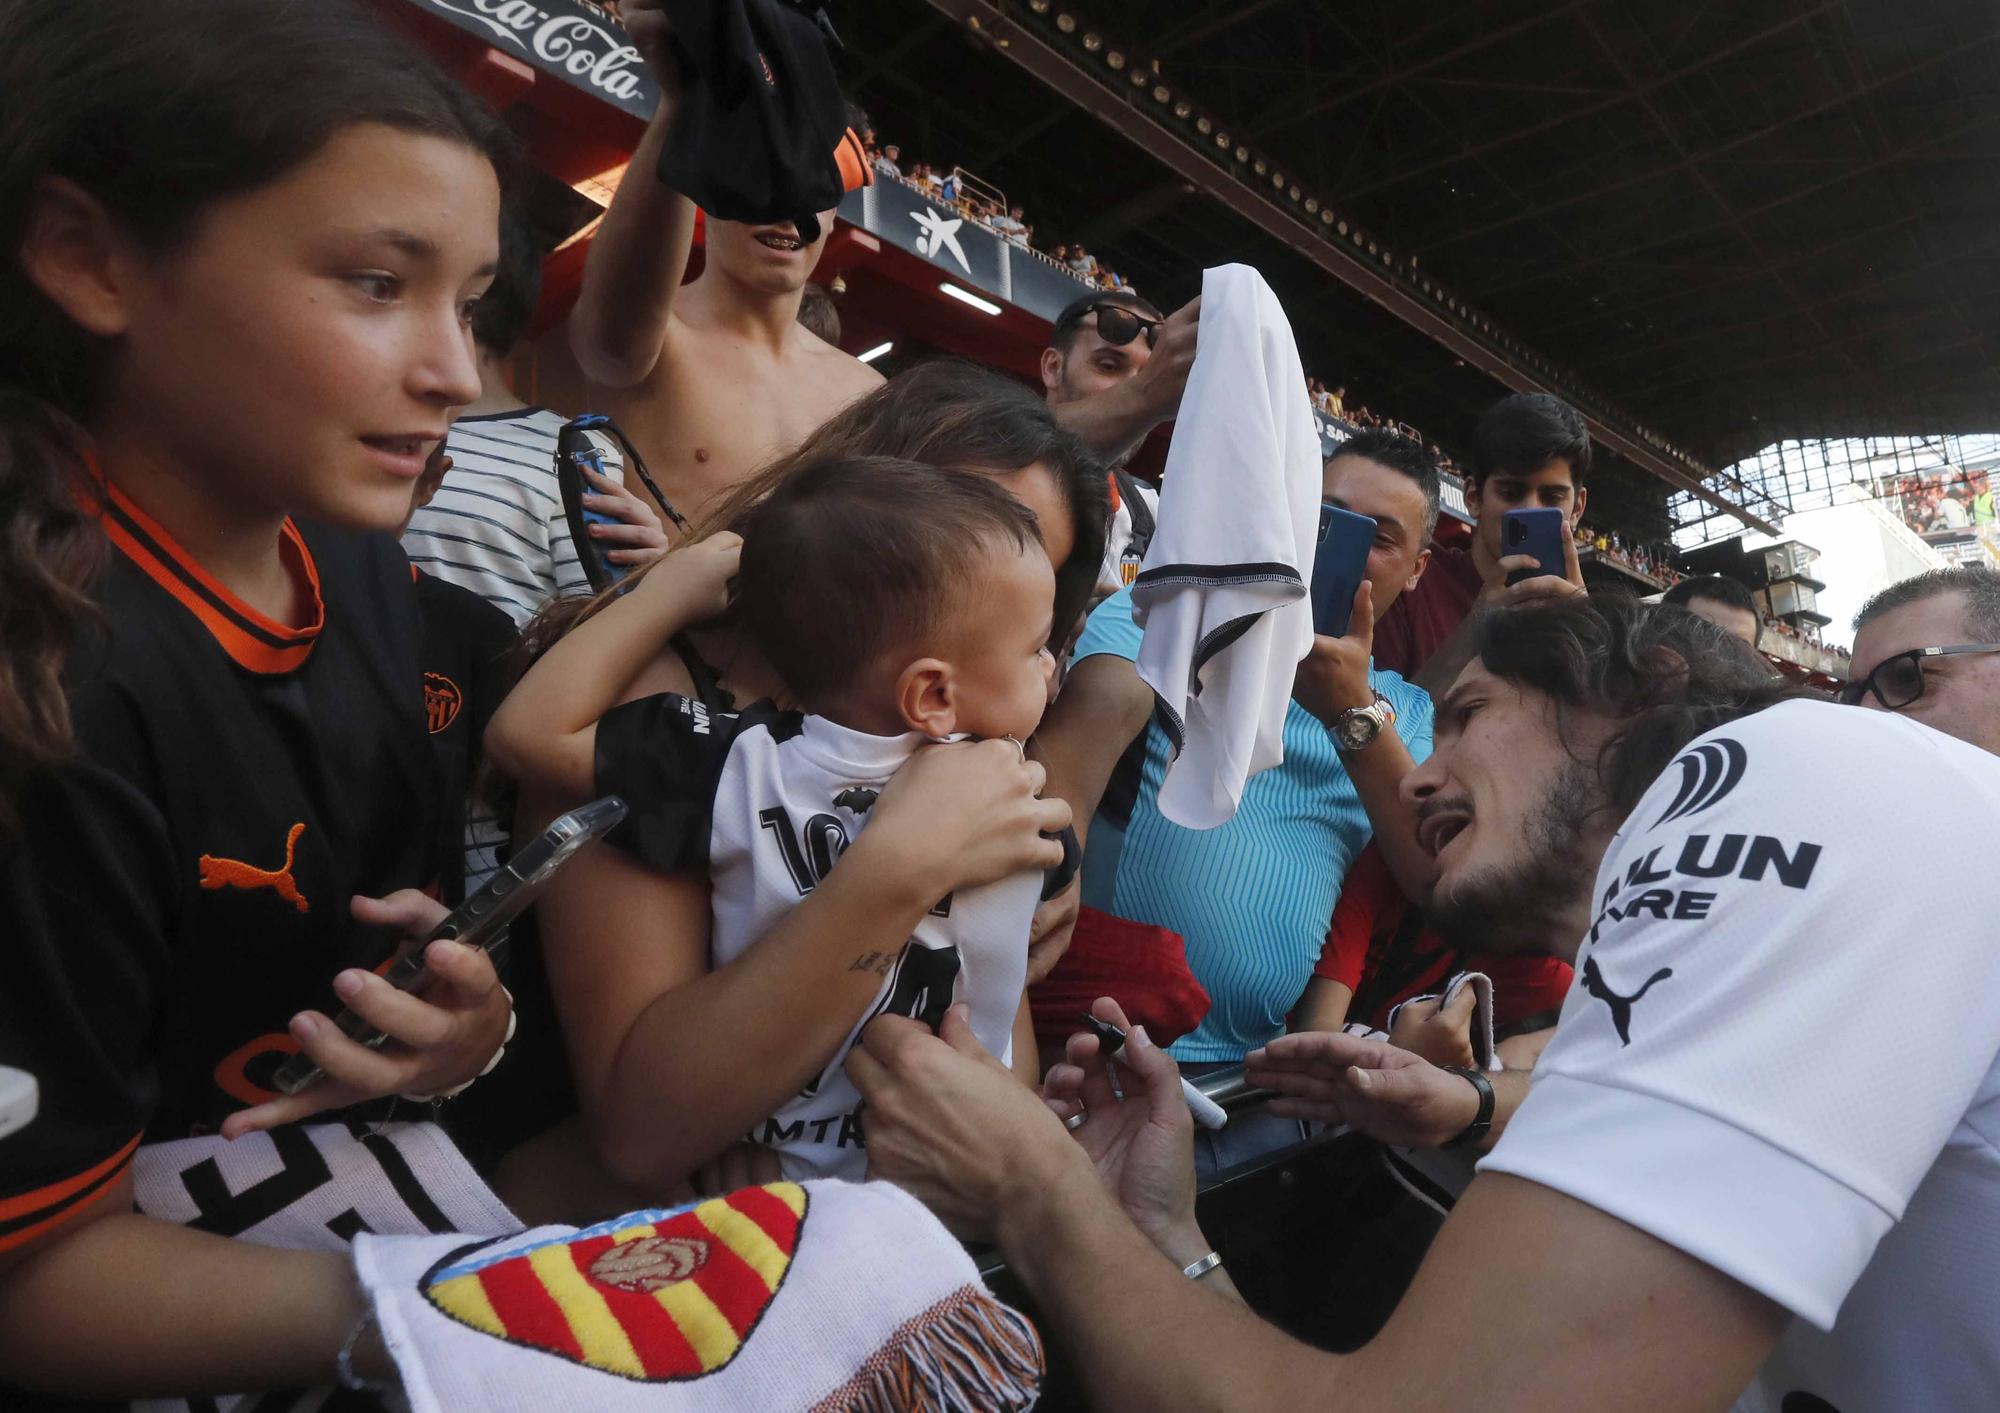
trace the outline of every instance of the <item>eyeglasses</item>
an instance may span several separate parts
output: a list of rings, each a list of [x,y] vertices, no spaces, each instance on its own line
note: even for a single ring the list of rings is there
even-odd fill
[[[1096,330],[1106,344],[1113,346],[1128,345],[1143,331],[1149,350],[1156,346],[1162,321],[1138,314],[1128,307],[1114,302],[1088,304],[1064,322],[1071,325],[1079,324],[1086,315],[1095,312],[1097,316]]]
[[[2000,644],[1966,644],[1909,649],[1884,659],[1864,678],[1844,684],[1837,693],[1839,701],[1847,705],[1857,705],[1870,693],[1887,709],[1898,710],[1913,703],[1923,695],[1925,683],[1923,660],[1937,657],[1986,654],[2000,652]]]

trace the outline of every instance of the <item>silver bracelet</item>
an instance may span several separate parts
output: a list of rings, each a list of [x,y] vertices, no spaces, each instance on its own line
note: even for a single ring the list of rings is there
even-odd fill
[[[1189,1279],[1197,1280],[1222,1264],[1222,1258],[1218,1251],[1213,1250],[1183,1268],[1182,1274]]]
[[[388,1381],[368,1379],[357,1373],[353,1366],[353,1358],[358,1342],[375,1320],[374,1308],[369,1304],[343,1343],[336,1357],[336,1381],[341,1388],[351,1391],[379,1394],[395,1392],[397,1385]]]

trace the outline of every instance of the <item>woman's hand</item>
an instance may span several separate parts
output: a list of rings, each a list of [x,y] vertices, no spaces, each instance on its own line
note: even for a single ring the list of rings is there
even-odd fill
[[[1095,1033],[1078,1033],[1067,1040],[1065,1061],[1051,1068],[1044,1081],[1043,1096],[1053,1112],[1068,1121],[1080,1112],[1085,1117],[1071,1134],[1094,1163],[1102,1181],[1137,1227],[1165,1251],[1184,1261],[1207,1250],[1194,1231],[1195,1175],[1192,1146],[1193,1123],[1174,1060],[1150,1040],[1143,1027],[1133,1027],[1114,999],[1098,998],[1091,1013],[1127,1032],[1127,1042],[1114,1061],[1124,1098],[1118,1099]],[[1194,1233],[1192,1241],[1176,1243],[1183,1233]],[[1178,1253],[1189,1245],[1200,1247],[1184,1257]]]
[[[1279,1116],[1346,1125],[1395,1147],[1438,1147],[1464,1131],[1477,1115],[1480,1095],[1470,1082],[1394,1045],[1337,1032],[1299,1032],[1277,1038],[1246,1057],[1245,1079],[1287,1097],[1270,1101],[1268,1111]]]
[[[1477,1063],[1470,1034],[1477,1000],[1472,987],[1466,984],[1448,1007],[1440,1008],[1440,997],[1425,997],[1410,1001],[1399,1007],[1390,1028],[1389,1042],[1436,1065],[1454,1065],[1471,1068]]]
[[[591,489],[581,497],[584,508],[613,518],[618,524],[589,524],[588,533],[598,544],[605,560],[612,564],[634,568],[650,564],[667,552],[670,542],[655,508],[618,481],[584,467],[582,472]]]
[[[371,972],[352,968],[337,975],[332,986],[338,1000],[391,1037],[380,1049],[370,1049],[345,1036],[327,1014],[308,1010],[294,1016],[288,1029],[325,1076],[297,1094],[281,1096],[228,1116],[221,1130],[230,1139],[369,1100],[405,1093],[440,1093],[480,1076],[503,1043],[512,1006],[485,952],[450,941],[432,942],[424,955],[432,977],[422,996],[398,990]],[[448,914],[444,906],[414,890],[402,890],[379,899],[356,896],[351,903],[355,920],[367,926],[400,928],[408,942],[420,941]]]
[[[1080,912],[1081,878],[1079,874],[1063,891],[1041,903],[1033,916],[1029,940],[1026,984],[1032,987],[1048,976],[1068,950]]]
[[[961,1238],[989,1238],[1012,1210],[1027,1204],[1067,1174],[1090,1180],[1086,1161],[1043,1101],[980,1045],[969,1024],[964,1004],[949,1009],[936,1035],[915,1019],[886,1015],[871,1022],[843,1064],[866,1104],[863,1113],[870,1177],[889,1180],[918,1198]]]
[[[1047,870],[1062,863],[1063,846],[1054,838],[1072,819],[1066,802],[1038,798],[1046,775],[1040,763],[1024,759],[1019,746],[1004,740],[924,745],[895,773],[871,812],[869,823],[851,849],[878,855],[877,867],[897,869],[912,889],[936,899],[955,889],[987,884],[1029,869]]]

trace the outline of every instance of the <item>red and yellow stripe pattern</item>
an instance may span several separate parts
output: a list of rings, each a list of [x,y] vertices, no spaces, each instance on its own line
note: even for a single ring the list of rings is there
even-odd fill
[[[613,1374],[651,1382],[698,1378],[727,1366],[747,1339],[785,1279],[804,1221],[808,1194],[796,1183],[778,1183],[737,1191],[676,1214],[641,1214],[483,1263],[475,1261],[448,1266],[426,1281],[423,1294],[436,1309],[473,1329]]]

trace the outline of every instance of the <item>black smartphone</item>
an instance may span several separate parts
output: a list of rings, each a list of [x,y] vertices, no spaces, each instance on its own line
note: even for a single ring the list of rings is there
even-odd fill
[[[1325,503],[1321,504],[1317,543],[1311,582],[1311,600],[1315,635],[1343,638],[1348,632],[1354,598],[1365,576],[1367,560],[1377,529],[1376,519]]]
[[[399,989],[421,994],[430,979],[423,953],[431,941],[450,940],[487,951],[500,940],[509,924],[523,911],[558,870],[584,846],[607,835],[625,816],[627,807],[621,797],[608,796],[559,816],[537,837],[519,850],[485,885],[439,923],[420,944],[412,948],[384,974],[384,979]],[[320,1068],[305,1054],[290,1057],[275,1073],[274,1086],[286,1095],[296,1093],[323,1077]],[[334,1021],[344,1034],[370,1049],[381,1046],[388,1037],[353,1011],[344,1007]]]
[[[1502,515],[1501,556],[1526,555],[1538,560],[1538,567],[1511,570],[1506,580],[1509,585],[1531,578],[1546,575],[1562,576],[1566,570],[1563,540],[1569,533],[1566,515],[1560,508],[1509,509]]]

